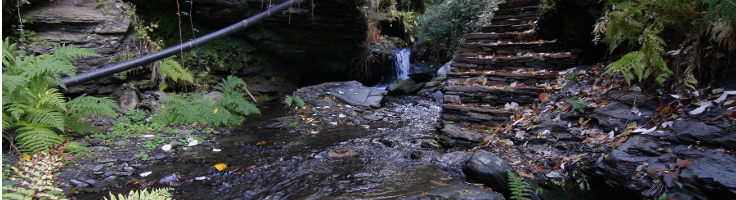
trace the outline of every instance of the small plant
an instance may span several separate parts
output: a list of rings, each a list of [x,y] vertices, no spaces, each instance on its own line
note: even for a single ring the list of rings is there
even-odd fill
[[[10,167],[17,176],[15,177],[8,177],[7,180],[13,183],[12,185],[6,185],[3,182],[3,199],[23,200],[30,199],[65,199],[62,189],[55,187],[55,180],[57,170],[63,166],[61,154],[66,147],[66,141],[57,146],[49,148],[47,153],[40,151],[32,156],[28,156],[27,159],[19,161],[16,167]]]
[[[288,127],[286,127],[290,130],[292,130],[298,127],[299,126],[299,122],[297,121],[294,121],[290,122]]]
[[[171,194],[169,191],[174,189],[172,188],[159,188],[153,189],[149,192],[147,189],[140,191],[130,191],[128,195],[118,194],[117,195],[110,194],[110,198],[104,197],[103,200],[144,200],[142,199],[149,200],[168,200],[172,199]]]
[[[162,98],[160,102],[165,104],[164,108],[154,114],[152,121],[162,124],[176,124],[197,123],[206,124],[214,126],[231,126],[243,122],[243,116],[253,114],[260,114],[260,110],[256,106],[256,105],[245,99],[242,89],[246,85],[243,80],[234,76],[229,76],[213,88],[223,93],[223,97],[219,100],[215,102],[203,100],[203,94],[199,93],[191,93],[183,95],[169,95]]]
[[[520,177],[515,174],[509,170],[507,170],[507,173],[509,181],[508,185],[511,192],[512,197],[511,195],[510,199],[519,200],[530,200],[531,194],[532,192],[530,184],[526,182]]]
[[[583,174],[582,178],[576,179],[576,183],[582,191],[591,191],[590,186],[587,180]]]
[[[577,111],[581,113],[585,113],[584,109],[590,106],[586,101],[575,98],[568,98],[570,99],[566,99],[566,103],[568,103],[572,104],[572,108]]]
[[[296,105],[297,108],[302,108],[305,106],[305,102],[300,97],[296,96],[292,96],[286,95],[285,98],[284,103],[288,106],[286,107],[291,108],[293,103],[295,105]]]

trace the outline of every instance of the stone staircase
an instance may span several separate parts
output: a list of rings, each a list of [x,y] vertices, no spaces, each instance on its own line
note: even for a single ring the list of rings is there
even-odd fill
[[[566,51],[563,45],[554,40],[548,41],[536,39],[536,23],[540,15],[539,0],[507,0],[507,3],[499,5],[499,10],[494,13],[492,24],[481,28],[479,32],[465,34],[465,43],[460,45],[459,54],[451,66],[451,71],[447,73],[448,78],[443,89],[444,95],[444,101],[442,114],[443,127],[442,132],[454,138],[459,138],[481,143],[486,135],[480,131],[508,122],[515,112],[503,109],[505,104],[514,102],[521,106],[533,104],[544,91],[540,84],[551,83],[557,76],[557,72],[574,66],[577,57]]]

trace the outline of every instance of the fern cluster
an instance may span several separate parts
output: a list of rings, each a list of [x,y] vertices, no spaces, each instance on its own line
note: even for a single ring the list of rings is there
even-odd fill
[[[157,188],[150,191],[150,192],[146,189],[139,191],[132,191],[127,195],[120,194],[114,195],[110,194],[110,198],[104,197],[103,200],[170,200],[172,195],[169,191],[174,189],[172,188]]]
[[[160,60],[154,63],[153,66],[151,78],[151,82],[160,84],[158,89],[162,91],[168,87],[168,82],[178,82],[183,81],[186,83],[192,83],[194,80],[193,76],[176,61],[174,60],[174,56]]]
[[[154,114],[153,121],[163,124],[172,124],[201,123],[216,126],[231,126],[242,122],[243,116],[253,114],[260,114],[260,110],[255,105],[244,98],[243,88],[246,84],[243,80],[234,76],[229,76],[214,88],[223,94],[222,98],[213,102],[213,101],[204,100],[202,93],[193,93],[178,95],[169,95],[162,98],[160,102],[166,105]]]
[[[117,116],[114,110],[119,106],[108,98],[101,98],[86,96],[80,96],[68,102],[55,86],[66,88],[61,81],[61,74],[75,76],[76,67],[72,65],[75,59],[81,57],[98,55],[90,50],[69,46],[56,45],[54,52],[37,56],[32,55],[22,56],[20,52],[14,51],[17,45],[11,43],[6,39],[3,43],[2,102],[2,129],[4,134],[12,134],[19,142],[22,150],[32,152],[37,149],[45,149],[50,146],[60,144],[65,138],[56,131],[65,132],[65,124],[78,131],[89,130],[90,126],[77,122],[81,118],[87,116]]]
[[[530,197],[532,192],[530,184],[526,182],[520,177],[515,174],[511,171],[507,169],[507,173],[509,181],[508,183],[510,191],[511,191],[511,195],[510,199],[519,200],[529,200],[532,199],[528,197]]]
[[[302,108],[306,105],[305,104],[304,100],[297,96],[292,96],[286,95],[285,98],[284,103],[288,106],[286,107],[291,108],[293,103],[294,104],[295,104],[297,108]]]
[[[606,73],[620,72],[630,85],[633,81],[644,82],[648,79],[663,85],[675,75],[689,82],[697,82],[692,78],[694,69],[680,71],[680,65],[702,65],[691,59],[687,62],[679,61],[678,57],[709,55],[721,55],[713,50],[708,50],[703,48],[684,50],[687,46],[697,46],[699,38],[707,32],[711,33],[714,42],[732,51],[736,46],[733,30],[736,18],[736,0],[605,0],[607,9],[594,28],[594,42],[602,42],[608,44],[610,53],[619,48],[625,54],[618,60],[606,66]],[[669,33],[668,39],[681,36],[672,36],[672,30],[678,30],[686,39],[680,45],[680,50],[669,51],[665,49],[677,49],[677,43],[665,43],[663,31]]]
[[[56,174],[58,169],[63,166],[61,154],[65,148],[65,142],[56,147],[50,148],[48,153],[42,152],[35,154],[27,160],[21,160],[15,167],[11,167],[16,176],[8,178],[8,181],[13,182],[13,185],[3,185],[4,194],[3,199],[21,200],[40,199],[65,199],[62,190],[54,185]]]

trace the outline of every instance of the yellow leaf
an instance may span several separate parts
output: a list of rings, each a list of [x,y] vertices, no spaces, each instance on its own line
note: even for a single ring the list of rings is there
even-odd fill
[[[26,161],[30,161],[31,157],[27,154],[23,153],[25,154],[22,154],[23,159]]]
[[[218,108],[216,108],[213,113],[214,114],[216,114],[218,112]]]
[[[730,105],[734,103],[734,100],[729,100],[725,102],[726,107],[727,106]]]
[[[214,167],[219,171],[221,171],[225,169],[226,167],[227,169],[227,165],[224,163],[217,163]]]

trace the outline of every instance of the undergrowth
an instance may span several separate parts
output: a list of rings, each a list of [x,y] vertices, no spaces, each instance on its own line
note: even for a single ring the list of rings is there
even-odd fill
[[[171,194],[169,191],[174,189],[172,188],[157,188],[150,191],[146,189],[138,191],[130,191],[127,195],[119,194],[116,195],[110,194],[110,198],[104,197],[103,200],[168,200],[172,199]]]
[[[517,200],[530,200],[531,194],[532,192],[530,184],[526,182],[520,177],[515,174],[511,171],[507,169],[507,173],[509,182],[508,181],[509,190],[511,191],[511,195],[510,199]]]
[[[2,115],[2,125],[3,134],[18,141],[21,150],[32,153],[36,150],[44,150],[53,145],[61,144],[65,138],[56,132],[66,132],[66,126],[80,132],[86,132],[92,129],[91,125],[78,121],[84,117],[91,116],[107,116],[116,117],[117,113],[113,109],[119,109],[117,103],[108,98],[100,98],[83,95],[68,102],[56,87],[65,88],[61,75],[75,76],[76,67],[72,64],[78,57],[97,56],[92,50],[68,46],[56,45],[54,52],[37,56],[33,55],[24,55],[20,52],[15,50],[17,44],[11,44],[7,38],[3,44],[2,103],[3,110]],[[69,150],[79,149],[80,145],[69,144]]]
[[[244,98],[243,88],[246,84],[243,80],[234,76],[229,76],[216,86],[215,89],[222,93],[222,97],[218,100],[212,99],[204,99],[205,94],[201,93],[173,94],[165,96],[159,101],[166,105],[160,110],[156,112],[151,120],[163,124],[178,124],[195,123],[208,124],[214,126],[232,126],[243,122],[243,116],[253,114],[261,114],[256,105]]]
[[[59,199],[65,199],[62,189],[55,186],[55,180],[58,169],[64,165],[62,162],[62,152],[66,147],[64,142],[57,146],[49,148],[48,153],[40,151],[36,154],[18,162],[15,167],[10,167],[15,175],[7,178],[8,183],[4,178],[2,187],[3,191],[3,199],[21,200],[40,199],[48,199],[52,200]]]
[[[692,91],[703,81],[711,81],[721,77],[726,70],[724,62],[736,47],[736,35],[733,31],[736,17],[736,1],[732,0],[605,0],[605,12],[598,21],[594,28],[594,42],[602,42],[607,44],[611,53],[620,52],[621,57],[606,66],[606,73],[621,73],[629,85],[637,83],[650,88],[671,85],[674,90],[685,93]]]

